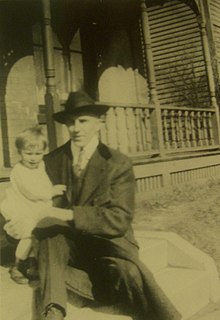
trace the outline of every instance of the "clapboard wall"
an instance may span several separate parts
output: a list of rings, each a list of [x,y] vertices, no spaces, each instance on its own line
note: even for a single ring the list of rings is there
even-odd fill
[[[158,96],[161,105],[166,106],[201,107],[207,106],[209,99],[207,77],[201,36],[199,24],[196,15],[191,8],[182,2],[173,0],[167,2],[163,5],[159,6],[155,6],[148,8],[153,57],[154,63]],[[220,4],[217,6],[220,8]]]

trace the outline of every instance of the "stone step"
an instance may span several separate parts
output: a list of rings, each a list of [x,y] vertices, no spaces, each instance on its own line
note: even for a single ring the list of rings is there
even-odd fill
[[[124,315],[120,315],[109,313],[108,314],[108,310],[94,310],[90,308],[76,308],[75,306],[68,304],[67,309],[67,315],[65,319],[66,320],[80,319],[81,320],[132,320],[132,318]]]
[[[186,319],[188,318],[209,304],[209,300],[210,290],[209,281],[207,275],[204,271],[194,270],[192,269],[168,267],[163,270],[155,274],[155,278],[158,283],[167,296],[182,316],[182,319]]]
[[[168,245],[166,240],[150,239],[145,238],[147,237],[140,237],[142,236],[136,238],[140,247],[140,251],[139,252],[141,261],[145,264],[146,264],[149,269],[153,274],[157,272],[162,269],[166,268],[168,265]]]
[[[31,315],[33,310],[33,290],[30,286],[26,285],[19,285],[14,282],[10,277],[8,269],[1,267],[0,272],[1,293],[0,304],[0,311],[1,309],[0,317],[1,319],[14,320],[30,320],[32,319]]]

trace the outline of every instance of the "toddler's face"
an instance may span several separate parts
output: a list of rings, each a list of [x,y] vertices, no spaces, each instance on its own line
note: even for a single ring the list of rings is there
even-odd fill
[[[45,151],[42,144],[42,146],[28,147],[24,148],[21,150],[20,151],[21,161],[24,166],[30,169],[33,169],[38,168],[40,162],[42,161]]]

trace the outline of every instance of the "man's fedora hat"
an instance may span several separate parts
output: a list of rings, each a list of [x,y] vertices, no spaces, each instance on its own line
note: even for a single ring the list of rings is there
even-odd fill
[[[75,92],[71,92],[65,104],[64,109],[64,110],[53,114],[54,120],[60,123],[66,124],[67,120],[71,118],[71,116],[78,115],[83,115],[88,114],[95,115],[99,116],[105,114],[109,108],[109,106],[95,103],[95,102],[88,94],[83,91],[77,91]]]

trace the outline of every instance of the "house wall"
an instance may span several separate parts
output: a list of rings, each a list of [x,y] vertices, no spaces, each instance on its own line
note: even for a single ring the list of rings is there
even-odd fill
[[[158,96],[161,106],[168,106],[172,105],[178,107],[205,107],[209,106],[209,93],[204,55],[199,23],[197,16],[189,6],[183,2],[174,0],[175,1],[168,1],[163,5],[153,6],[148,8],[149,23],[151,36],[152,48],[155,72]]]

